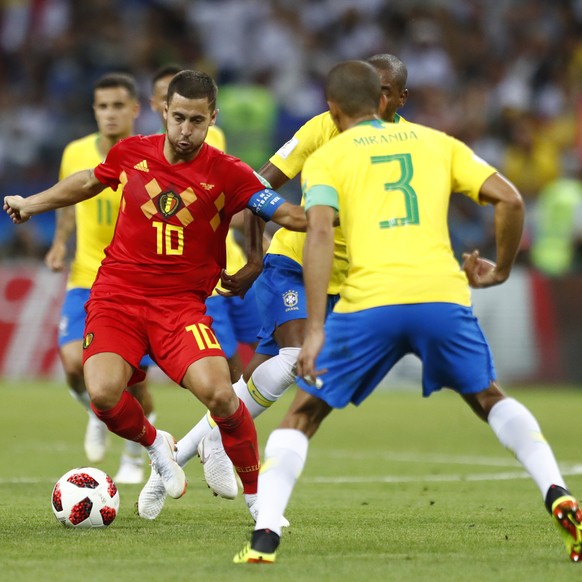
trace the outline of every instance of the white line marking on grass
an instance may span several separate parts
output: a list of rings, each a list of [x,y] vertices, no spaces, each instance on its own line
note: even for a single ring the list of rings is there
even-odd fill
[[[26,484],[38,484],[55,483],[60,477],[48,478],[20,477],[14,477],[12,478],[0,478],[0,485]]]
[[[519,463],[509,455],[505,457],[496,457],[465,455],[449,455],[425,453],[425,454],[398,452],[382,452],[378,453],[373,451],[368,452],[364,451],[360,452],[334,450],[333,452],[324,454],[326,458],[343,459],[359,459],[364,460],[369,459],[395,461],[416,463],[453,464],[481,466],[490,466],[513,467],[519,466]]]
[[[306,477],[302,480],[307,483],[324,484],[348,484],[371,483],[399,483],[422,482],[456,482],[479,481],[497,481],[521,479],[531,478],[525,471],[517,471],[515,472],[485,473],[479,474],[435,475],[403,476],[405,475],[365,476],[311,477]],[[562,466],[562,472],[563,476],[567,476],[582,475],[582,465],[577,464],[566,467]]]

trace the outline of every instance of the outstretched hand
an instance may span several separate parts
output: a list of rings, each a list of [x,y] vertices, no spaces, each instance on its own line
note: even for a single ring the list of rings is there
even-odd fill
[[[466,273],[469,283],[472,288],[484,288],[501,284],[508,278],[499,273],[494,262],[480,257],[478,249],[470,253],[466,253],[462,254],[463,262],[462,268]]]
[[[22,196],[5,196],[4,201],[3,208],[15,224],[21,224],[29,220],[31,216],[24,211],[25,201]]]

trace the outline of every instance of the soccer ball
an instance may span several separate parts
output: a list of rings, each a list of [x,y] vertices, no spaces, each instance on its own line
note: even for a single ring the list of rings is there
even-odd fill
[[[57,482],[52,490],[51,507],[56,517],[64,526],[79,528],[100,528],[110,525],[114,520],[119,509],[120,497],[115,482],[104,472],[94,467],[83,467],[73,469],[64,474]]]

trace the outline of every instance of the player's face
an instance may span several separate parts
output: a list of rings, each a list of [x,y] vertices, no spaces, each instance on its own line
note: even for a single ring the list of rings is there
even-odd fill
[[[157,80],[154,85],[150,101],[151,109],[155,112],[159,114],[163,122],[163,112],[169,84],[174,75],[168,75]]]
[[[376,69],[381,82],[382,92],[386,98],[386,103],[385,107],[380,109],[379,114],[382,119],[388,122],[392,122],[397,111],[400,108],[405,104],[408,92],[406,89],[402,90],[395,81],[391,72],[386,70]]]
[[[100,134],[108,138],[117,140],[127,137],[133,133],[133,128],[134,122],[139,113],[139,103],[133,99],[125,87],[117,87],[113,88],[104,88],[95,90],[93,107],[98,129]]]
[[[209,126],[213,125],[217,114],[217,110],[211,110],[207,99],[190,99],[174,93],[169,104],[165,106],[164,116],[166,120],[166,143],[164,152],[175,160],[186,160],[193,159],[198,152],[206,137]]]

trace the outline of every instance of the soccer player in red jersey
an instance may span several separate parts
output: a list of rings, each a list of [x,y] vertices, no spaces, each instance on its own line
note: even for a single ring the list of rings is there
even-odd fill
[[[91,198],[107,187],[122,188],[122,201],[114,235],[100,268],[88,302],[84,346],[84,376],[94,413],[116,434],[144,445],[170,496],[178,499],[187,487],[184,472],[176,462],[174,438],[150,424],[137,400],[124,388],[143,378],[138,362],[148,352],[169,378],[192,392],[207,407],[221,431],[223,444],[241,479],[245,494],[256,494],[259,465],[257,438],[252,416],[233,391],[227,361],[211,327],[211,319],[205,315],[204,302],[214,288],[225,266],[225,241],[231,216],[248,207],[256,215],[291,229],[305,230],[306,222],[303,209],[284,200],[263,184],[249,166],[203,142],[216,116],[216,84],[207,74],[196,71],[181,71],[170,83],[165,111],[167,134],[129,137],[117,143],[96,169],[77,172],[42,192],[29,197],[5,196],[4,208],[16,224],[24,222],[33,215]],[[257,274],[253,268],[244,268],[228,280],[230,289],[243,294]],[[249,256],[262,252],[260,238],[250,237]]]

